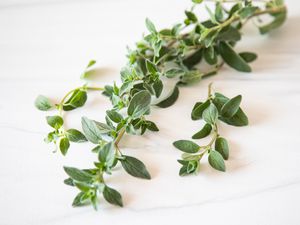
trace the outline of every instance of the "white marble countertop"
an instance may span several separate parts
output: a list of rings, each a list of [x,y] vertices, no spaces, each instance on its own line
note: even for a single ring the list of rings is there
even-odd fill
[[[57,99],[70,89],[80,84],[79,75],[89,59],[97,59],[101,76],[96,83],[103,84],[119,79],[119,71],[125,62],[126,44],[131,45],[140,38],[144,29],[144,19],[147,15],[160,27],[171,25],[181,18],[183,10],[189,6],[189,1],[155,0],[150,1],[142,0],[97,0],[78,1],[59,0],[40,1],[1,0],[0,5],[0,134],[1,145],[0,166],[0,224],[4,225],[131,224],[173,224],[284,225],[300,225],[300,128],[298,120],[300,113],[300,28],[300,5],[298,0],[287,0],[289,19],[283,27],[267,36],[259,36],[251,23],[245,30],[246,35],[238,48],[257,52],[260,58],[252,64],[253,72],[245,75],[225,66],[220,74],[191,87],[182,88],[178,102],[171,108],[153,110],[151,117],[161,129],[160,133],[147,133],[144,137],[128,136],[121,142],[125,152],[141,159],[146,163],[153,177],[150,182],[133,178],[119,171],[107,181],[123,194],[125,208],[118,208],[101,201],[99,210],[95,211],[90,207],[73,209],[70,204],[77,191],[62,183],[65,176],[62,165],[88,167],[94,159],[88,144],[74,145],[66,158],[52,152],[53,148],[42,141],[49,128],[44,121],[45,114],[38,111],[33,107],[34,98],[41,93]],[[220,130],[229,140],[231,148],[231,157],[227,164],[227,173],[216,172],[204,163],[199,175],[182,178],[178,176],[179,165],[176,161],[180,154],[171,144],[174,140],[190,137],[200,126],[199,122],[191,121],[189,115],[194,102],[204,98],[207,92],[207,84],[214,81],[214,87],[229,96],[243,94],[243,106],[250,118],[249,127],[236,128],[223,125]],[[101,120],[110,103],[103,97],[92,93],[86,107],[68,114],[68,124],[79,128],[81,115]]]

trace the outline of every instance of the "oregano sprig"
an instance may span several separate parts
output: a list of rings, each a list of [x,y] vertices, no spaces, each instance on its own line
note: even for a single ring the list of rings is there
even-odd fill
[[[184,12],[184,19],[170,28],[159,30],[150,19],[146,19],[146,26],[148,33],[136,45],[134,49],[128,48],[128,63],[121,71],[121,84],[115,83],[101,87],[95,87],[85,84],[68,92],[59,103],[54,104],[46,97],[41,95],[36,98],[35,105],[39,110],[46,111],[56,109],[55,114],[45,118],[52,129],[45,139],[46,142],[53,142],[60,150],[62,154],[66,155],[70,147],[70,142],[90,142],[95,146],[90,150],[98,156],[92,167],[88,169],[79,169],[72,167],[63,167],[69,178],[65,180],[66,184],[76,187],[79,191],[73,202],[73,206],[79,206],[90,202],[97,209],[98,198],[101,194],[106,201],[119,206],[123,205],[121,194],[106,183],[105,178],[110,175],[119,162],[127,173],[138,178],[150,179],[151,177],[144,164],[140,160],[122,153],[119,143],[125,134],[134,135],[142,135],[147,131],[158,132],[158,128],[154,122],[147,119],[153,106],[164,108],[173,105],[179,97],[180,87],[200,81],[217,73],[225,64],[238,71],[245,72],[250,72],[251,68],[249,64],[257,58],[256,54],[247,51],[238,53],[233,49],[237,42],[241,40],[241,30],[245,23],[252,19],[258,18],[260,34],[264,34],[282,25],[286,18],[286,8],[282,0],[271,0],[257,4],[253,1],[236,0],[233,4],[228,7],[225,1],[215,1],[214,9],[204,6],[208,12],[209,18],[201,21],[196,14],[195,9],[198,5],[203,7],[203,0],[192,0],[194,4],[191,9]],[[195,172],[199,165],[199,161],[205,153],[209,153],[209,161],[212,166],[221,171],[225,170],[223,159],[228,158],[228,142],[218,134],[217,124],[219,120],[234,126],[246,126],[249,120],[238,106],[241,100],[240,96],[230,99],[218,93],[209,94],[208,100],[203,103],[196,103],[192,113],[192,119],[196,120],[203,118],[206,123],[200,131],[193,135],[194,140],[212,134],[211,143],[202,147],[190,141],[177,142],[175,146],[186,151],[186,155],[180,162],[183,166],[180,173],[183,175]],[[112,108],[106,111],[106,115],[102,122],[85,117],[81,117],[82,129],[66,128],[64,124],[65,113],[85,105],[89,91],[95,91],[108,97],[112,104]],[[168,95],[162,96],[165,80],[172,79],[176,81],[174,86]],[[81,75],[82,80],[88,79],[91,67],[95,65],[96,61],[91,59]],[[273,20],[268,23],[264,23],[260,16],[269,15]],[[208,69],[204,69],[203,64],[209,64]]]
[[[183,152],[182,159],[178,160],[178,161],[182,166],[179,172],[181,176],[199,172],[200,162],[204,155],[208,154],[208,162],[214,169],[225,172],[226,169],[224,161],[229,158],[229,147],[228,142],[225,138],[221,136],[218,130],[218,125],[219,121],[235,126],[244,126],[248,125],[248,119],[246,115],[240,107],[242,96],[238,95],[230,99],[222,94],[217,92],[212,94],[211,83],[209,86],[209,92],[207,100],[203,102],[197,102],[194,107],[191,114],[191,119],[196,120],[203,119],[205,122],[204,126],[192,136],[192,139],[201,139],[210,136],[211,138],[210,142],[205,145],[201,145],[189,140],[179,140],[174,142],[173,145],[178,149]]]

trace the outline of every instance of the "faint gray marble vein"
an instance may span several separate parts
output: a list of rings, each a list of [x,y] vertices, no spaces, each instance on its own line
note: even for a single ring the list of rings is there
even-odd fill
[[[144,208],[139,208],[141,209],[128,207],[127,208],[129,211],[138,212],[146,212],[163,210],[180,209],[208,205],[206,204],[222,203],[235,200],[242,199],[265,193],[271,191],[277,191],[275,190],[286,188],[295,185],[299,185],[300,183],[300,178],[297,179],[289,182],[288,182],[272,186],[258,190],[250,191],[245,193],[241,193],[222,198],[213,198],[203,201],[196,203],[179,205],[175,206],[163,206]]]

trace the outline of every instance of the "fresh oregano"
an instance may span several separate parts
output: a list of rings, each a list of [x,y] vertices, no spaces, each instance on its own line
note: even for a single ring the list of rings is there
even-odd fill
[[[199,139],[204,138],[210,135],[212,137],[210,141],[207,145],[200,146],[194,142],[189,140],[179,140],[174,142],[173,145],[178,149],[183,152],[182,159],[177,161],[182,165],[178,175],[184,176],[193,173],[197,173],[199,170],[200,161],[206,153],[208,156],[208,162],[214,169],[225,172],[226,171],[224,160],[229,159],[229,146],[227,140],[219,134],[218,127],[218,122],[221,121],[233,126],[244,126],[248,125],[248,119],[246,115],[240,107],[242,96],[239,95],[230,99],[222,94],[220,93],[212,93],[211,85],[209,85],[209,92],[207,100],[203,102],[197,102],[194,107],[191,114],[192,119],[195,120],[203,119],[205,122],[204,126],[196,133],[192,137],[192,139]]]
[[[90,202],[96,210],[98,202],[98,196],[102,194],[106,201],[119,206],[123,206],[121,194],[105,182],[105,177],[112,174],[112,170],[119,162],[127,173],[133,176],[149,180],[151,177],[144,164],[140,160],[130,156],[122,154],[119,144],[124,134],[144,134],[147,130],[155,132],[159,130],[155,123],[147,119],[154,101],[157,107],[168,107],[175,103],[179,95],[179,86],[194,83],[217,73],[224,64],[242,72],[250,72],[251,68],[248,64],[257,58],[256,53],[246,52],[237,53],[233,48],[241,38],[241,29],[246,22],[256,18],[260,33],[264,34],[282,25],[286,18],[286,7],[283,0],[272,0],[255,2],[250,0],[220,1],[216,0],[214,9],[205,6],[209,16],[208,20],[200,21],[194,10],[196,6],[203,4],[203,0],[192,0],[194,4],[190,9],[185,11],[184,21],[166,29],[158,30],[151,20],[146,19],[146,26],[149,32],[141,41],[137,42],[135,49],[128,49],[128,63],[121,71],[121,84],[107,85],[103,87],[95,87],[85,84],[70,91],[58,103],[54,104],[46,97],[41,95],[36,98],[35,105],[39,110],[46,111],[56,108],[57,114],[46,118],[47,122],[52,129],[45,138],[46,143],[54,143],[60,150],[63,155],[67,154],[71,143],[91,142],[95,146],[92,150],[98,157],[92,168],[86,169],[79,169],[72,167],[63,167],[69,177],[64,182],[68,185],[76,187],[79,191],[73,202],[73,206],[80,206]],[[208,160],[211,166],[218,170],[225,171],[224,159],[228,159],[229,153],[228,144],[225,138],[219,136],[217,129],[217,124],[219,120],[231,125],[238,126],[247,125],[248,119],[239,106],[241,100],[240,96],[230,99],[218,93],[209,94],[208,100],[203,103],[196,103],[192,113],[192,120],[203,118],[206,124],[193,138],[202,138],[210,134],[213,136],[212,142],[205,146],[201,146],[189,141],[181,141],[173,143],[177,148],[187,153],[179,162],[183,165],[180,171],[181,175],[189,174],[197,171],[200,159],[205,153],[209,153]],[[112,109],[106,111],[105,122],[99,122],[82,116],[82,132],[76,129],[67,129],[64,125],[64,113],[83,106],[86,102],[90,91],[102,92],[112,102]],[[176,83],[167,97],[161,97],[166,79],[175,79]],[[91,60],[83,71],[81,78],[85,79],[89,77],[92,68],[97,61]],[[266,23],[262,22],[261,15],[266,15],[272,18],[271,22]],[[204,69],[203,63],[210,65],[209,69]]]

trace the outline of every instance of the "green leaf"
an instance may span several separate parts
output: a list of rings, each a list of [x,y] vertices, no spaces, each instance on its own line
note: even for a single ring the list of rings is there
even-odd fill
[[[198,70],[191,70],[186,72],[185,72],[183,76],[181,77],[180,81],[183,83],[189,84],[197,82],[201,80],[203,73]]]
[[[235,4],[234,4],[231,8],[229,12],[229,17],[232,17],[233,14],[239,10],[242,6],[243,5],[239,2]]]
[[[162,29],[164,30],[160,30],[159,33],[160,34],[164,36],[170,37],[173,36],[172,31],[173,30],[167,29]]]
[[[126,133],[134,135],[138,134],[137,133],[137,132],[133,125],[131,124],[130,124],[126,126]]]
[[[90,184],[79,182],[75,182],[74,185],[80,190],[84,192],[88,192],[92,187],[92,185]]]
[[[85,195],[85,193],[83,192],[79,192],[74,199],[72,205],[74,207],[76,207],[84,205],[83,201],[82,201]]]
[[[119,205],[117,206],[123,207],[122,197],[120,193],[114,189],[111,188],[107,186],[106,185],[103,191],[103,196],[107,202],[112,203],[110,204]]]
[[[113,87],[109,85],[105,85],[104,87],[104,91],[102,93],[103,95],[111,98],[113,94]]]
[[[42,95],[39,95],[36,99],[34,103],[36,108],[42,111],[47,111],[53,108],[53,105],[48,98]]]
[[[270,23],[266,25],[259,27],[259,30],[261,34],[265,34],[269,32],[274,29],[278,28],[279,27],[285,22],[287,15],[286,10],[280,13],[272,15],[274,16],[274,20]]]
[[[205,7],[210,17],[211,22],[214,24],[218,24],[217,20],[216,19],[215,15],[206,4]]]
[[[214,47],[212,46],[209,47],[204,50],[204,57],[206,62],[211,65],[217,64],[217,60],[218,60],[216,53],[214,50]]]
[[[242,98],[242,96],[240,95],[237,96],[229,100],[225,103],[221,109],[221,114],[223,117],[230,118],[238,111]]]
[[[78,89],[76,90],[75,90],[71,96],[63,105],[63,110],[65,111],[69,111],[75,109],[79,107],[82,107],[85,103],[87,99],[87,95],[86,91],[85,91]]]
[[[191,69],[196,65],[201,62],[202,58],[203,52],[202,48],[201,48],[190,55],[183,60],[183,64],[189,69]]]
[[[64,122],[62,117],[58,116],[47,116],[46,118],[48,125],[49,125],[55,129],[57,130],[58,129],[62,126]]]
[[[188,175],[187,170],[187,165],[184,165],[180,168],[179,173],[180,176],[184,176]]]
[[[146,121],[147,127],[148,130],[155,131],[159,131],[158,127],[157,126],[154,122],[150,121]]]
[[[65,138],[60,139],[59,147],[62,154],[65,155],[66,155],[67,152],[70,146],[70,144],[69,139],[65,137]]]
[[[81,124],[82,122],[82,128],[85,135],[87,139],[91,142],[95,144],[98,144],[101,139],[102,141],[102,134],[106,133],[108,132],[105,132],[101,129],[100,128],[95,121],[89,119],[85,117],[82,117]]]
[[[179,94],[179,89],[176,85],[170,95],[160,102],[155,105],[162,108],[166,108],[174,104],[178,98]]]
[[[120,123],[123,119],[123,116],[119,113],[114,110],[108,110],[107,109],[106,114],[110,120],[111,120],[116,123]]]
[[[203,2],[203,0],[193,0],[191,1],[197,4],[199,4]]]
[[[151,84],[144,82],[143,85],[144,89],[145,89],[152,95],[156,94],[155,93],[153,86]]]
[[[75,129],[70,129],[66,131],[66,135],[68,139],[72,142],[80,143],[88,141],[87,140],[87,138],[79,131]]]
[[[109,167],[111,167],[112,166],[114,162],[115,156],[114,144],[111,141],[102,147],[101,150],[99,150],[98,158],[100,162],[104,163]]]
[[[200,102],[195,104],[195,105],[192,111],[191,116],[192,120],[198,120],[202,118],[203,111],[210,105],[210,101],[208,100],[203,103]]]
[[[224,122],[230,125],[237,126],[244,126],[248,125],[248,119],[246,115],[240,107],[233,117],[229,118],[221,117],[219,119]],[[219,93],[215,93],[215,98],[213,99],[213,103],[215,104],[219,111],[221,111],[222,106],[230,99],[225,96]]]
[[[149,107],[151,102],[151,96],[148,91],[144,90],[137,93],[133,96],[129,104],[127,111],[128,115],[134,118],[137,118],[145,114],[145,113],[149,111]]]
[[[211,125],[207,123],[208,124],[205,124],[203,128],[198,132],[193,135],[192,138],[193,139],[199,139],[203,138],[207,136],[211,133],[212,127]]]
[[[248,118],[244,112],[243,112],[241,108],[240,108],[234,116],[230,118],[221,117],[220,120],[230,125],[237,126],[247,126],[249,122],[248,123]]]
[[[147,29],[148,29],[150,33],[156,34],[157,32],[157,31],[154,24],[147,18],[146,17],[146,21],[145,21]]]
[[[197,169],[199,165],[199,161],[192,160],[191,162],[190,160],[187,166],[187,171],[185,171],[189,174],[196,172]]]
[[[257,55],[255,53],[249,52],[242,52],[238,54],[243,58],[245,62],[249,63],[257,59]]]
[[[147,71],[151,74],[155,75],[156,74],[158,70],[155,64],[148,60],[146,60],[146,65]]]
[[[223,18],[223,10],[222,6],[220,2],[216,2],[215,13],[215,17],[217,21],[221,21]]]
[[[65,165],[64,170],[72,179],[76,181],[85,183],[90,182],[93,178],[93,176],[92,176],[88,173],[82,170],[76,169],[78,168],[70,167],[66,167]]]
[[[197,171],[199,167],[199,161],[197,160],[189,160],[191,161],[185,160],[178,160],[179,163],[183,165],[182,166],[179,172],[180,177],[181,176],[184,176],[197,172]]]
[[[153,90],[154,88],[156,98],[157,98],[161,95],[163,88],[163,84],[161,80],[156,80],[153,84]]]
[[[252,6],[248,6],[243,8],[242,8],[239,13],[239,14],[242,19],[252,16],[258,8],[259,7]]]
[[[241,39],[241,35],[238,29],[235,28],[231,26],[229,26],[221,30],[221,32],[219,32],[217,38],[216,36],[216,40],[223,41],[239,41]]]
[[[86,68],[90,68],[91,67],[95,64],[96,64],[96,61],[94,60],[90,60]]]
[[[50,132],[47,134],[47,135],[44,139],[44,140],[46,143],[50,143],[55,140],[56,136],[56,132],[54,131]]]
[[[196,16],[192,11],[187,11],[186,9],[185,13],[188,19],[194,23],[196,23],[198,20]]]
[[[213,97],[213,102],[219,111],[221,111],[222,106],[229,100],[229,98],[220,93],[216,92],[215,95],[214,99]]]
[[[155,57],[159,57],[160,56],[160,52],[162,47],[162,43],[163,44],[161,40],[159,40],[155,41],[153,44],[152,42],[152,46],[154,53]]]
[[[193,142],[188,140],[177,140],[179,141],[175,141],[173,144],[176,148],[184,152],[189,153],[196,153],[200,150],[200,146]]]
[[[229,148],[228,143],[226,139],[222,137],[218,137],[215,142],[215,150],[219,152],[226,161],[229,157]]]
[[[96,124],[101,133],[104,134],[110,133],[111,129],[111,127],[107,124],[99,122],[94,120],[94,121]]]
[[[244,61],[242,57],[237,54],[236,53],[232,48],[230,45],[225,42],[220,42],[219,47],[219,52],[222,57],[227,64],[233,68],[239,71],[244,72],[251,72],[251,69],[249,65]]]
[[[173,36],[178,36],[178,35],[180,31],[180,27],[181,29],[182,24],[178,23],[180,24],[176,24],[172,27],[172,31],[171,31]]]
[[[213,103],[210,103],[209,107],[204,110],[202,115],[205,122],[207,122],[209,124],[214,125],[218,117],[218,111],[216,107]]]
[[[129,92],[133,87],[134,83],[131,81],[126,81],[121,85],[119,94],[120,96],[124,94]]]
[[[173,68],[168,70],[167,70],[164,75],[169,78],[173,78],[177,76],[180,76],[184,74],[184,71],[182,69],[178,68]]]
[[[97,192],[93,192],[93,193],[90,197],[89,195],[90,199],[90,200],[95,211],[96,210],[98,209],[97,200]]]
[[[225,169],[225,164],[222,156],[219,152],[215,151],[211,150],[213,151],[210,151],[208,159],[209,164],[215,169],[220,171],[225,172],[226,168]]]
[[[132,176],[141,178],[146,179],[151,179],[151,177],[144,164],[144,163],[139,160],[135,158],[130,156],[122,155],[125,158],[121,159],[120,159],[122,166],[128,174],[132,175]]]
[[[85,71],[81,74],[81,78],[87,78],[90,73],[88,72],[90,71],[86,71],[95,64],[96,64],[96,61],[94,60],[90,60],[88,64],[85,69]]]
[[[72,178],[68,178],[64,180],[64,184],[71,186],[74,186],[74,183]]]

